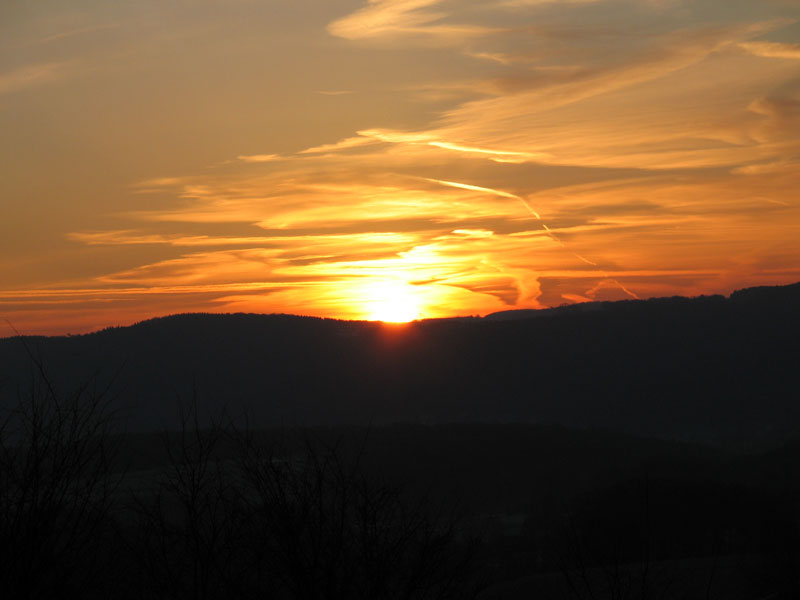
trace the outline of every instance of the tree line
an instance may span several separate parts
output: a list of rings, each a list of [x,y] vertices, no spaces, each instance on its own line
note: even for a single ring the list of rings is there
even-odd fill
[[[196,401],[182,405],[180,431],[162,435],[168,463],[144,475],[127,474],[119,459],[114,417],[106,391],[86,384],[67,396],[58,394],[39,363],[29,390],[3,416],[0,431],[0,584],[5,597],[24,599],[52,598],[223,599],[271,598],[316,599],[469,599],[477,589],[472,567],[472,544],[460,538],[452,516],[359,468],[363,445],[344,440],[334,444],[308,438],[299,446],[268,441],[250,429],[225,420],[200,428]]]

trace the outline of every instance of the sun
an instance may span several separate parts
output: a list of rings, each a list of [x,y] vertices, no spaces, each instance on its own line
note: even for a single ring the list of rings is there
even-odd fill
[[[383,281],[369,285],[365,291],[364,303],[367,315],[367,320],[379,321],[393,323],[403,323],[421,318],[420,301],[414,287],[403,281]]]

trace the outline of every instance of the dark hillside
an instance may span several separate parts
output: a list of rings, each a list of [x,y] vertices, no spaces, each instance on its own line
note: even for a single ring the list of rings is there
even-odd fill
[[[135,431],[167,426],[174,417],[175,397],[188,398],[197,390],[201,403],[236,411],[247,405],[257,425],[320,425],[407,422],[534,422],[605,428],[672,439],[745,443],[784,439],[800,429],[800,343],[800,284],[785,287],[748,289],[725,297],[674,298],[579,305],[537,312],[503,313],[484,318],[428,320],[400,326],[277,315],[178,315],[74,337],[26,338],[27,347],[44,362],[55,384],[65,390],[94,375],[101,386],[119,371],[112,389]],[[27,386],[32,365],[20,338],[0,339],[0,393],[13,397]]]
[[[447,425],[401,425],[366,428],[340,427],[304,429],[278,429],[252,432],[267,447],[278,445],[296,466],[307,448],[334,448],[347,465],[357,460],[364,476],[403,490],[405,500],[422,497],[435,512],[457,515],[459,538],[477,540],[475,561],[487,598],[571,597],[565,575],[586,576],[595,598],[618,597],[601,593],[607,585],[646,575],[654,598],[671,590],[676,598],[756,599],[782,587],[793,590],[798,538],[797,515],[799,492],[795,475],[800,465],[796,442],[766,454],[746,455],[690,444],[656,440],[609,432],[531,425]],[[168,461],[159,435],[123,435],[120,462],[129,466],[126,484],[141,490]],[[236,464],[238,448],[234,439],[219,447],[213,458],[226,465]]]

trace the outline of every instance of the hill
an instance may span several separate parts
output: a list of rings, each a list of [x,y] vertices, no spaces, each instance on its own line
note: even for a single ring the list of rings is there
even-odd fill
[[[401,326],[278,315],[177,315],[79,336],[0,339],[0,396],[5,404],[29,389],[34,371],[29,353],[40,358],[55,385],[66,391],[91,378],[99,390],[108,385],[131,430],[153,430],[174,424],[177,397],[186,400],[195,394],[213,413],[225,406],[234,414],[245,406],[257,426],[469,422],[555,423],[580,427],[598,427],[663,438],[719,443],[756,443],[779,441],[800,431],[800,369],[800,314],[800,284],[782,287],[746,289],[725,297],[672,298],[577,305],[542,311],[510,311],[481,318],[425,320]]]

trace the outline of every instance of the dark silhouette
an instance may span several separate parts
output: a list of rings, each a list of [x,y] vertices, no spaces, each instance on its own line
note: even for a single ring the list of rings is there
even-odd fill
[[[132,554],[139,559],[139,577],[149,598],[300,598],[332,600],[359,599],[469,599],[476,591],[470,542],[456,540],[454,520],[437,514],[426,499],[405,497],[401,489],[366,474],[359,464],[363,448],[343,447],[344,439],[334,445],[306,436],[292,447],[254,432],[218,425],[200,431],[194,407],[178,433],[164,437],[168,460],[153,489],[137,495],[135,506],[138,526]]]
[[[0,579],[2,594],[15,598],[80,597],[103,585],[112,553],[108,552],[114,532],[110,515],[113,497],[120,480],[120,473],[114,470],[115,443],[110,434],[113,421],[106,393],[87,382],[66,396],[56,392],[40,361],[31,356],[35,374],[27,391],[19,395],[14,405],[6,408],[0,421]]]
[[[28,343],[40,350],[56,380],[73,387],[95,368],[101,381],[125,365],[118,380],[116,408],[122,411],[129,429],[143,431],[176,427],[172,407],[175,393],[189,398],[194,384],[210,402],[247,405],[256,426],[468,422],[534,422],[605,428],[670,439],[742,445],[780,442],[795,436],[800,426],[798,339],[800,335],[800,284],[778,288],[743,290],[726,299],[721,296],[587,304],[535,312],[536,318],[431,320],[400,326],[275,315],[179,315],[87,335],[55,338],[28,338]],[[17,338],[0,340],[0,403],[8,403],[27,368],[27,356]]]
[[[799,285],[754,289],[723,297],[680,298],[570,306],[548,311],[502,313],[485,318],[433,320],[399,326],[272,315],[181,315],[83,336],[0,340],[0,536],[0,590],[12,598],[246,598],[309,599],[544,598],[745,600],[795,598],[800,592],[800,462],[798,384]],[[189,404],[174,418],[176,398],[193,398]]]

